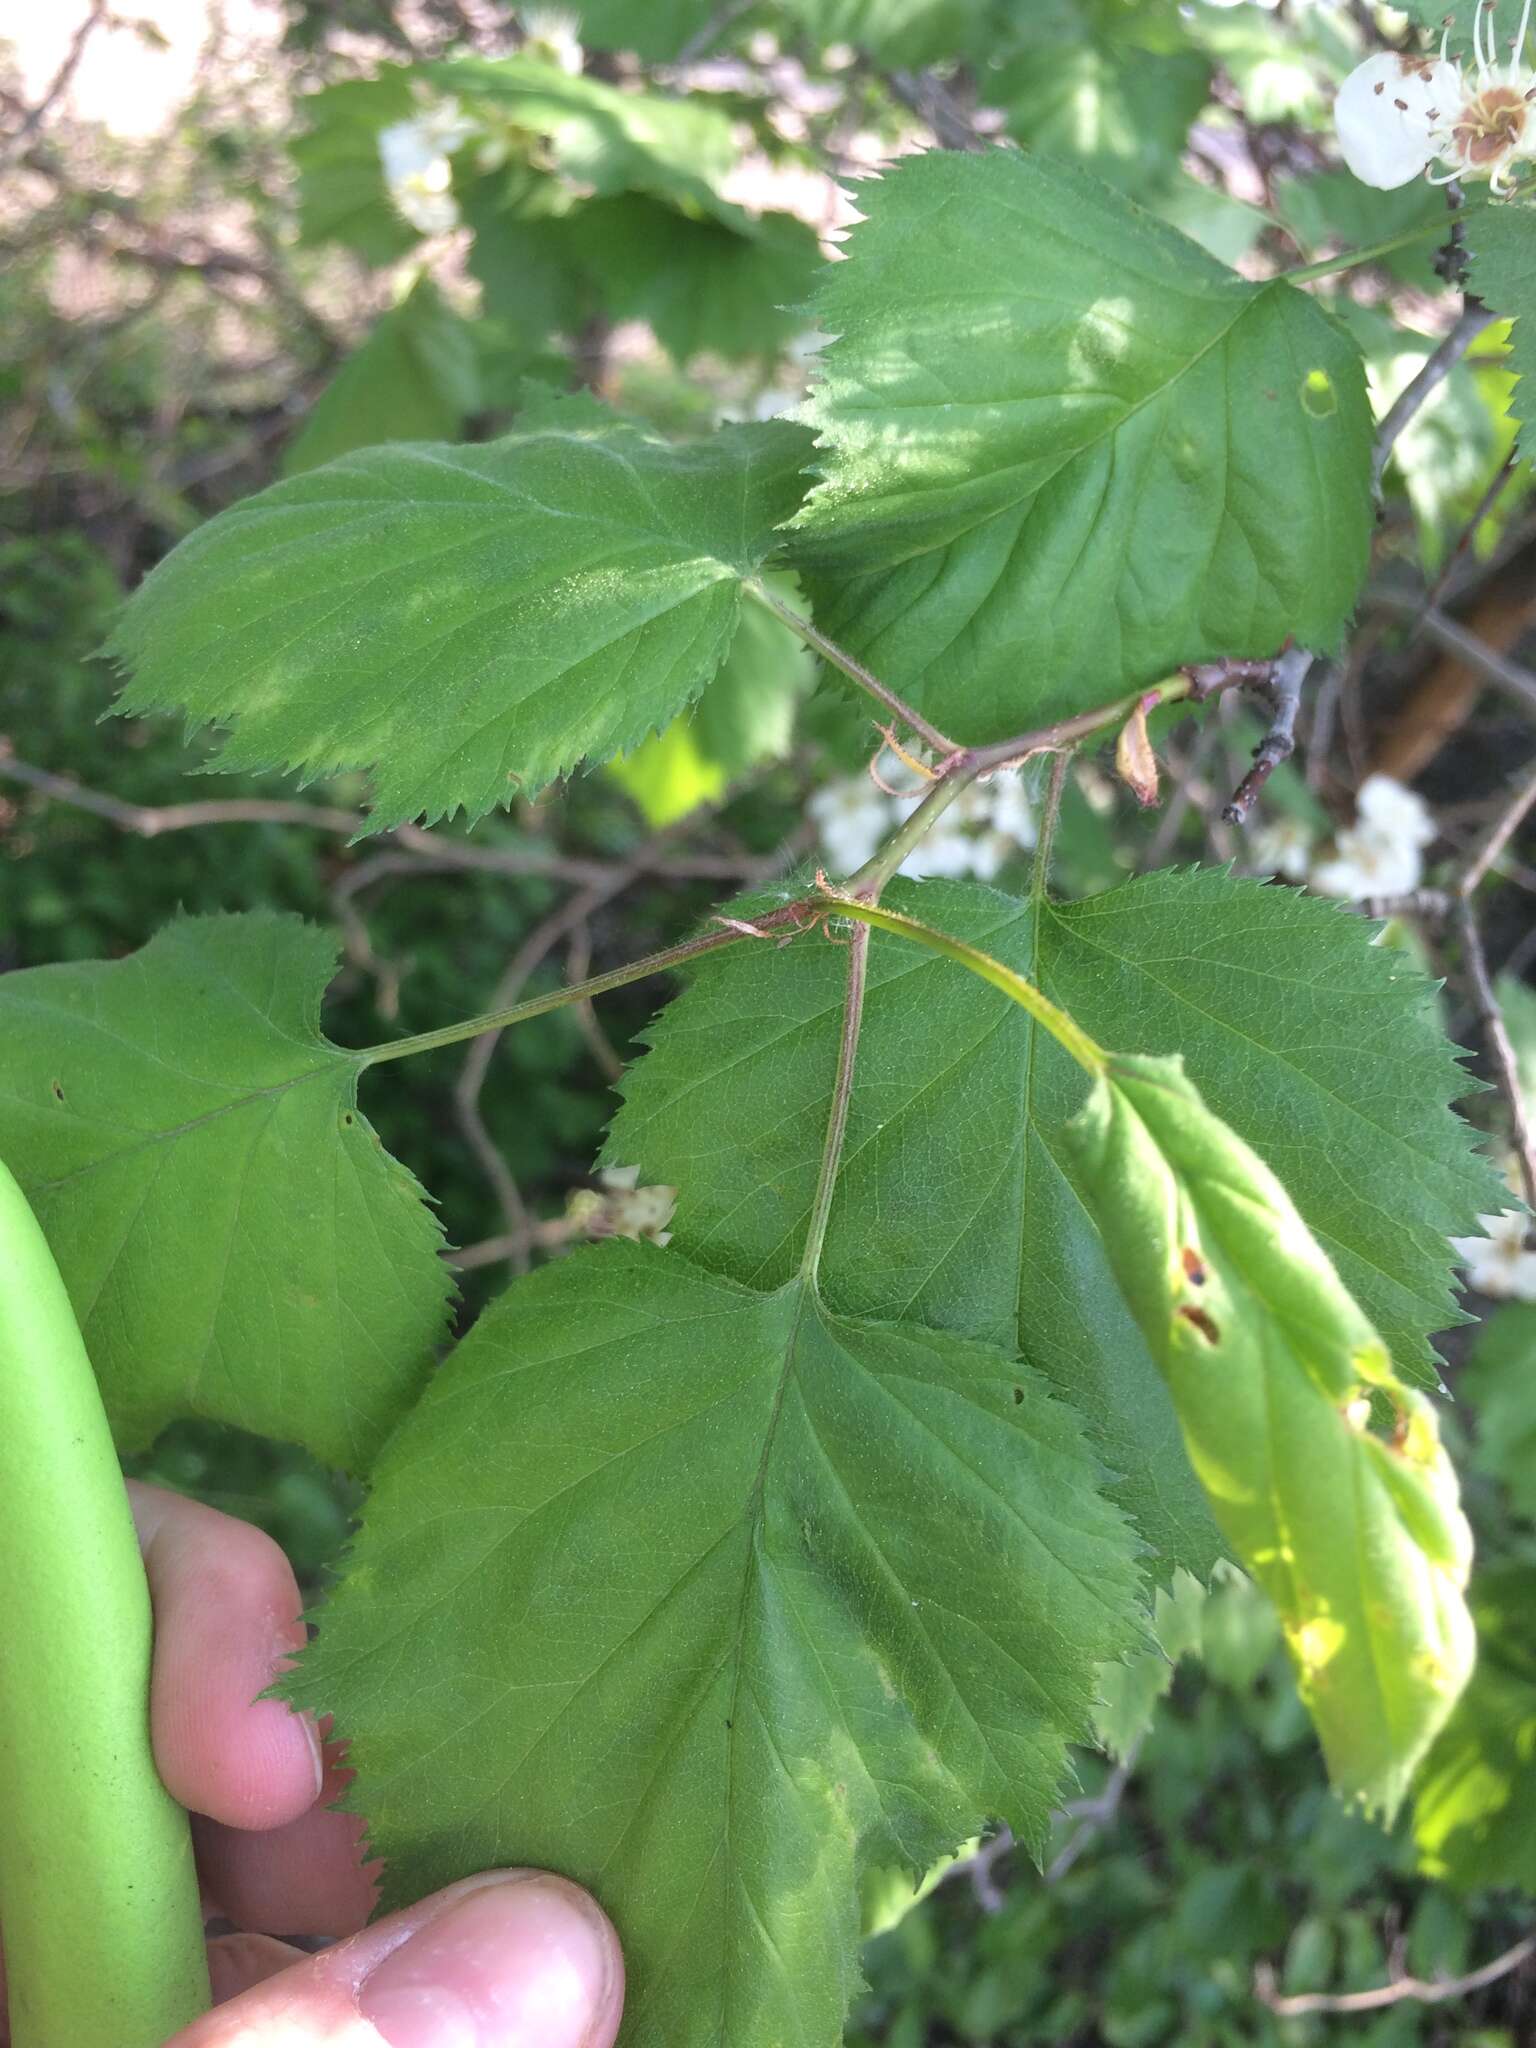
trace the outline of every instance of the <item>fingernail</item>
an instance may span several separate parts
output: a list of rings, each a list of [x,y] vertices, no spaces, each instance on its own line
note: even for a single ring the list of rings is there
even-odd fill
[[[537,1875],[486,1885],[468,1894],[392,1952],[371,1974],[359,1992],[359,2008],[389,2048],[588,2048],[614,1991],[615,1957],[612,1935],[597,1913],[574,1888]]]
[[[325,1765],[321,1736],[318,1727],[310,1715],[304,1714],[298,1717],[311,1753],[313,1765],[315,1798],[318,1799],[324,1787]]]

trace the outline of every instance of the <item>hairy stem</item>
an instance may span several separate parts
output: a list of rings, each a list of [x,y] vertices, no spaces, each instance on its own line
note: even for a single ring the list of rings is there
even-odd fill
[[[849,969],[836,1075],[819,1174],[800,1270],[801,1278],[812,1286],[816,1283],[841,1160],[852,1093],[865,990],[870,933],[866,925],[858,925],[848,940]]]
[[[7,1589],[7,1647],[0,1661],[0,1912],[12,2048],[155,2048],[211,2004],[199,1898],[188,1819],[159,1780],[152,1753],[148,1708],[152,1650],[151,1602],[122,1479],[95,1378],[63,1284],[40,1228],[11,1175],[0,1165],[0,1576]]]
[[[745,594],[780,620],[819,655],[943,756],[958,752],[957,746],[860,662],[825,635],[816,626],[782,602],[757,579],[748,579],[741,585]]]
[[[1031,899],[1037,906],[1045,897],[1049,880],[1050,863],[1064,794],[1066,777],[1071,756],[1064,750],[1053,755],[1045,803],[1037,836],[1031,872]]]

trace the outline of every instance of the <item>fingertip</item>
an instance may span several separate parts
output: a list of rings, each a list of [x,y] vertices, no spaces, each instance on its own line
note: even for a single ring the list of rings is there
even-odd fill
[[[321,1742],[315,1724],[280,1700],[261,1698],[306,1642],[298,1585],[282,1549],[262,1531],[174,1494],[135,1484],[130,1489],[153,1602],[156,1636],[150,1711],[156,1759],[166,1786],[180,1803],[236,1828],[268,1829],[294,1821],[315,1803],[324,1780]]]

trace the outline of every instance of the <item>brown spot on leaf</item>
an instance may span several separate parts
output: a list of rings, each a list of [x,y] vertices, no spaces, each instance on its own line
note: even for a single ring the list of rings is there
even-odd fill
[[[1204,1308],[1185,1304],[1178,1307],[1177,1314],[1190,1323],[1210,1343],[1214,1345],[1219,1342],[1220,1333],[1217,1324]]]
[[[1203,1286],[1207,1279],[1207,1271],[1198,1253],[1191,1247],[1185,1246],[1182,1251],[1181,1258],[1184,1272],[1194,1286]]]

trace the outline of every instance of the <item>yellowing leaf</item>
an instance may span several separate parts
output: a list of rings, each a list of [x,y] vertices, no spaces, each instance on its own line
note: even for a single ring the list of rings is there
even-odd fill
[[[1475,1638],[1464,1595],[1472,1544],[1430,1403],[1398,1379],[1385,1348],[1268,1167],[1204,1105],[1178,1060],[1112,1057],[1071,1131],[1082,1186],[1102,1231],[1113,1269],[1170,1389],[1188,1453],[1225,1537],[1277,1606],[1300,1684],[1338,1790],[1390,1815],[1471,1674]]]

